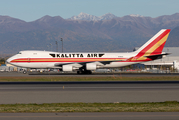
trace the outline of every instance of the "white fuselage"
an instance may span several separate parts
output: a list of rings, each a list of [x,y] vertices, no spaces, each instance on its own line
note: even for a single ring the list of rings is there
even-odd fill
[[[128,65],[134,64],[134,62],[127,62],[123,60],[125,60],[136,55],[138,53],[133,52],[127,53],[97,53],[99,52],[93,53],[64,53],[45,51],[20,51],[19,53],[13,56],[7,60],[7,62],[15,66],[23,67],[28,68],[60,68],[59,65],[71,64],[75,66],[80,67],[83,62],[87,63],[89,62],[93,62],[95,63],[102,68],[107,68],[120,67]],[[114,61],[107,64],[102,64],[99,62],[97,61]]]

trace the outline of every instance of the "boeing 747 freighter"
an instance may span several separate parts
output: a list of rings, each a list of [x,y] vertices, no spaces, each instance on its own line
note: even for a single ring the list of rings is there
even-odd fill
[[[161,58],[165,55],[167,55],[167,53],[163,53],[162,51],[167,39],[170,32],[170,29],[162,29],[154,36],[136,51],[127,53],[102,53],[97,52],[91,53],[92,52],[86,53],[64,53],[48,51],[33,51],[29,50],[25,51],[21,51],[17,54],[11,57],[7,60],[7,62],[15,66],[17,66],[27,68],[58,68],[62,70],[63,71],[77,71],[78,74],[85,73],[91,73],[92,70],[95,70],[99,68],[114,68],[126,66],[138,63],[150,61]]]

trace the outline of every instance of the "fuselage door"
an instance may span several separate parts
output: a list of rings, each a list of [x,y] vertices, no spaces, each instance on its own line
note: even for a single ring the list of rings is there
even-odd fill
[[[31,60],[31,59],[29,57],[27,60],[29,64]]]

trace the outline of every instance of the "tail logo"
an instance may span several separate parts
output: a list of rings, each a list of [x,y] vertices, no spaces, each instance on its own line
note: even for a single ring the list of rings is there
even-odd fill
[[[154,36],[146,43],[136,51],[139,53],[135,56],[135,60],[143,61],[147,61],[147,59],[150,59],[146,56],[157,55],[161,54],[164,46],[169,35],[170,31],[170,29],[163,29],[160,31]]]

